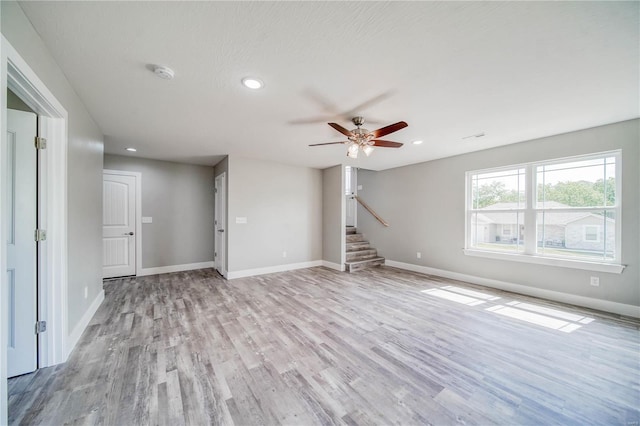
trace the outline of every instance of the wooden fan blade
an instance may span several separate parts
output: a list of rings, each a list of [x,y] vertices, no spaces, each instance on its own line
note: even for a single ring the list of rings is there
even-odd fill
[[[394,148],[398,148],[404,145],[403,144],[403,143],[396,142],[383,140],[371,140],[374,142],[374,146],[385,147]]]
[[[335,142],[325,143],[311,144],[307,146],[319,146],[324,145],[341,144],[345,144],[349,142],[345,141],[343,142]]]
[[[336,130],[345,135],[349,137],[353,137],[354,135],[352,132],[343,127],[336,123],[327,123]]]
[[[384,127],[373,131],[371,133],[375,139],[376,138],[381,137],[397,131],[402,129],[408,126],[407,122],[402,121],[397,123],[390,125]]]

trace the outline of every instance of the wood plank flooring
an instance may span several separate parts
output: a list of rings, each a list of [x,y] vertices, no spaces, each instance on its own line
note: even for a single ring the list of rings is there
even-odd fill
[[[511,425],[640,424],[640,338],[638,321],[387,267],[346,274],[321,267],[226,281],[210,269],[105,282],[106,298],[67,363],[9,380],[9,420],[11,424],[197,425],[214,424],[256,425],[371,424]]]

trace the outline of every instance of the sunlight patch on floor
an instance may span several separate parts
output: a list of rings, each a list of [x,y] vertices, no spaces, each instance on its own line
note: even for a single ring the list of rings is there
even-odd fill
[[[423,290],[422,292],[433,296],[463,304],[470,306],[473,306],[485,303],[485,301],[459,294],[440,289],[432,289],[430,290]]]
[[[498,305],[487,308],[488,312],[489,311],[505,316],[541,326],[569,333],[581,327],[581,325],[569,322],[548,316],[507,306]]]
[[[512,306],[522,309],[543,314],[570,321],[584,323],[582,324],[587,324],[593,321],[595,319],[579,315],[566,312],[541,306],[528,303],[525,303],[516,301],[513,301],[506,304]]]
[[[530,303],[520,302],[516,300],[507,303],[504,305],[491,303],[500,299],[500,297],[474,290],[467,289],[455,286],[443,286],[443,287],[425,290],[420,292],[443,299],[469,306],[475,306],[487,303],[493,304],[485,309],[487,311],[547,328],[570,333],[582,327],[582,325],[591,323],[595,319],[582,315],[563,311]]]
[[[462,294],[480,299],[487,300],[491,300],[491,301],[500,299],[500,297],[489,294],[484,293],[477,291],[467,289],[454,286],[446,286],[441,288],[446,290]]]

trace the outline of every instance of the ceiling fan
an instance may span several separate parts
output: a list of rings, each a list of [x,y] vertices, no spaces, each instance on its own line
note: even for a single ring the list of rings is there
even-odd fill
[[[352,121],[357,128],[350,131],[336,123],[328,123],[331,127],[348,137],[348,141],[313,144],[308,146],[316,146],[338,144],[344,144],[348,145],[347,156],[351,158],[356,158],[360,149],[368,156],[372,153],[375,147],[400,148],[404,144],[397,142],[382,140],[378,138],[400,130],[408,126],[407,122],[401,121],[381,128],[373,131],[370,131],[361,127],[364,123],[364,118],[360,116],[352,118]]]

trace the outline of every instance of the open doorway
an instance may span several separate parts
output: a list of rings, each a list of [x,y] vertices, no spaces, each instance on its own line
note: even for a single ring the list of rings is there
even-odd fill
[[[214,200],[215,206],[214,229],[215,233],[214,240],[214,267],[222,276],[226,277],[226,214],[226,174],[224,172],[215,177],[214,186],[215,195]]]
[[[347,227],[357,227],[357,202],[354,196],[357,195],[357,168],[349,166],[345,166],[345,208],[346,220],[345,222]]]
[[[68,332],[67,315],[67,133],[68,115],[67,111],[8,41],[2,36],[0,50],[0,103],[2,107],[0,117],[0,188],[3,192],[0,202],[0,256],[0,346],[0,395],[7,396],[7,369],[9,332],[10,288],[9,266],[8,227],[11,222],[12,209],[7,199],[9,159],[13,154],[9,145],[7,99],[9,89],[37,116],[37,132],[42,149],[37,150],[37,227],[40,232],[36,233],[36,227],[31,227],[31,237],[34,244],[37,236],[36,274],[37,286],[35,295],[36,311],[38,324],[32,323],[29,328],[37,340],[36,364],[38,368],[50,366],[66,361],[75,342]],[[0,398],[0,423],[6,423],[8,406],[6,398]],[[23,213],[17,205],[15,211],[16,216]],[[34,149],[36,141],[32,140]]]

